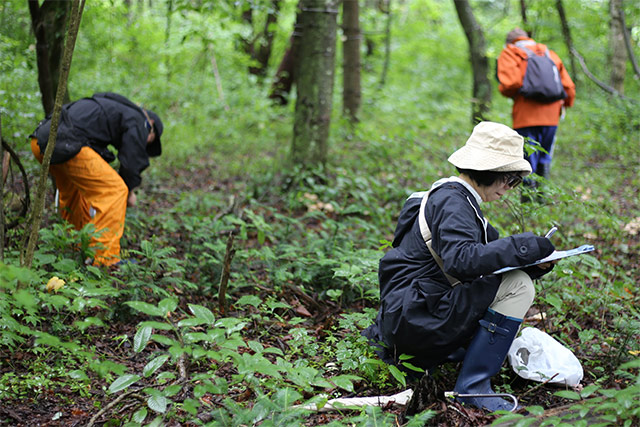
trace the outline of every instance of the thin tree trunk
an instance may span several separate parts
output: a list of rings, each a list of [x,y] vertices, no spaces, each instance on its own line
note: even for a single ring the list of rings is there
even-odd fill
[[[48,142],[43,158],[32,215],[31,228],[28,241],[23,260],[22,265],[28,268],[31,267],[41,221],[44,205],[45,193],[50,162],[55,144],[61,111],[67,87],[68,78],[72,60],[73,53],[84,6],[86,0],[73,0],[69,17],[68,31],[63,54],[60,73],[60,78],[58,83],[51,121],[51,125]]]
[[[527,13],[526,0],[520,0],[520,9],[523,26],[523,27],[526,31],[528,26]]]
[[[386,82],[386,80],[390,63],[391,43],[391,29],[392,19],[391,4],[391,0],[386,0],[387,9],[383,11],[387,16],[385,31],[385,55],[384,59],[383,68],[379,85],[382,87]]]
[[[271,0],[271,6],[268,10],[264,26],[262,31],[254,36],[249,40],[243,38],[244,51],[249,54],[254,63],[249,66],[249,73],[259,76],[265,76],[267,72],[269,60],[270,59],[275,32],[272,28],[277,21],[278,15],[280,8],[280,0]],[[253,11],[249,5],[249,8],[243,12],[242,16],[244,21],[253,28]]]
[[[339,0],[302,0],[301,21],[303,29],[302,39],[299,46],[299,61],[295,70],[297,94],[291,156],[293,164],[305,166],[312,166],[325,163],[327,159],[329,130],[332,108],[337,22]]]
[[[629,59],[632,64],[635,74],[640,79],[640,68],[636,59],[630,37],[629,30],[626,25],[625,13],[623,7],[620,10],[620,18],[622,23],[623,33],[626,48],[628,53]]]
[[[229,106],[226,102],[223,90],[222,83],[217,63],[215,56],[215,52],[212,45],[210,45],[211,55],[211,62],[215,80],[219,98],[222,103],[226,112],[230,110]]]
[[[3,147],[0,142],[0,178],[1,178],[0,185],[0,262],[4,262],[4,254],[5,232],[4,205],[4,184],[6,175],[5,174],[5,168],[4,163],[5,155]],[[2,140],[2,125],[1,121],[2,115],[0,112],[0,141]]]
[[[295,81],[295,71],[298,60],[299,48],[302,37],[303,31],[301,24],[301,16],[302,0],[299,1],[294,28],[290,38],[288,50],[286,50],[276,73],[275,78],[270,90],[269,99],[275,100],[281,105],[286,105],[288,102],[288,97]]]
[[[610,42],[612,55],[611,60],[611,70],[610,83],[613,88],[620,93],[624,93],[624,82],[626,71],[626,64],[627,54],[625,46],[623,23],[621,16],[622,0],[610,0]]]
[[[489,77],[490,73],[489,61],[486,52],[486,44],[482,28],[476,20],[468,0],[454,0],[455,7],[461,24],[465,32],[469,45],[470,59],[473,72],[473,87],[471,120],[474,124],[484,120],[490,109],[491,99],[491,85]]]
[[[345,38],[343,45],[343,109],[345,114],[349,117],[351,121],[356,122],[361,102],[361,63],[360,52],[361,36],[359,22],[359,0],[344,0],[343,5],[343,30]]]
[[[556,7],[561,22],[563,37],[568,50],[570,53],[574,49],[569,25],[566,16],[562,0],[556,0]],[[571,73],[574,82],[577,86],[578,84],[577,67],[575,63],[574,57],[572,54],[570,57]]]

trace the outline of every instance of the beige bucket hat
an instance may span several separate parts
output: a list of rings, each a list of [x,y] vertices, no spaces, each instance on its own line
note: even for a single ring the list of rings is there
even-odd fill
[[[532,172],[529,162],[525,160],[523,151],[524,139],[515,131],[506,125],[485,121],[475,126],[471,135],[464,146],[456,151],[449,157],[448,161],[458,168],[482,171],[509,172],[524,172],[525,176]]]

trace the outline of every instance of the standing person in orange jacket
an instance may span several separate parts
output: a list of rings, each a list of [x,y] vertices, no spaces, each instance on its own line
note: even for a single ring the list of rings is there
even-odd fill
[[[512,117],[513,121],[512,128],[524,137],[528,137],[537,142],[547,152],[537,151],[525,156],[531,165],[534,173],[548,179],[550,174],[550,170],[558,123],[564,112],[565,107],[570,107],[574,104],[575,96],[575,86],[572,80],[558,55],[546,46],[531,39],[525,31],[519,28],[515,28],[507,34],[505,46],[498,59],[497,68],[497,74],[499,82],[499,89],[502,95],[513,99]],[[552,101],[543,101],[526,97],[521,92],[530,54],[541,55],[548,55],[556,66],[558,71],[561,84],[566,94],[565,98]],[[530,187],[535,185],[529,182]]]
[[[95,249],[94,264],[109,266],[120,262],[120,239],[123,234],[127,206],[136,206],[136,195],[132,190],[141,184],[141,174],[149,165],[149,158],[161,155],[160,137],[163,131],[163,125],[159,117],[152,111],[143,109],[118,93],[98,93],[63,106],[55,146],[51,160],[50,173],[54,178],[59,194],[61,216],[79,229],[91,222],[99,234],[92,239],[91,244]],[[31,136],[31,148],[37,160],[41,162],[48,140],[52,118],[46,117],[38,126]],[[117,158],[108,147],[110,145],[115,148],[119,162],[118,173],[108,164]]]

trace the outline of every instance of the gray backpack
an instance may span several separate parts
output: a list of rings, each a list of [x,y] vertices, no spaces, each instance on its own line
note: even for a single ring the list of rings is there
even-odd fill
[[[567,97],[561,81],[558,69],[550,56],[547,48],[544,55],[538,55],[533,51],[525,47],[519,47],[528,54],[527,62],[528,62],[522,86],[518,92],[525,97],[544,103],[556,101]]]

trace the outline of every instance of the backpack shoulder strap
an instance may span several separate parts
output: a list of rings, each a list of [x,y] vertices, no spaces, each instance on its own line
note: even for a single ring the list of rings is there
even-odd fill
[[[526,53],[528,58],[532,57],[533,56],[537,54],[532,50],[525,46],[519,46],[517,47]]]
[[[430,193],[430,191],[423,196],[420,207],[419,218],[419,223],[420,231],[425,243],[433,257],[444,274],[452,286],[456,286],[462,283],[461,281],[445,272],[443,266],[443,261],[439,255],[432,249],[432,234],[430,230],[426,221],[425,215],[426,203]]]

